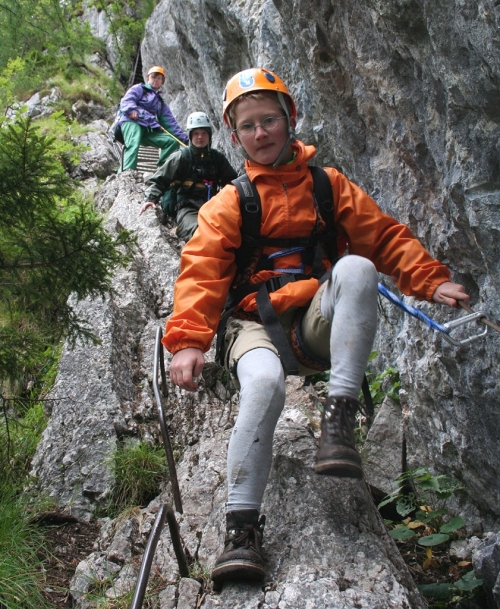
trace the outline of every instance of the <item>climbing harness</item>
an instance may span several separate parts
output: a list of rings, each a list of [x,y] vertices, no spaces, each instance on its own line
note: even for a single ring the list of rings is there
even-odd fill
[[[455,346],[462,346],[473,342],[485,336],[488,331],[488,326],[493,327],[500,332],[500,327],[486,319],[486,314],[482,311],[473,312],[471,309],[462,303],[460,303],[463,308],[469,310],[469,314],[442,324],[435,322],[420,310],[404,302],[397,296],[386,288],[383,284],[379,283],[378,288],[379,293],[381,294],[397,306],[412,316],[418,319],[424,323],[430,328],[443,333],[443,338]],[[474,322],[475,321],[481,321],[487,325],[483,331],[463,339],[457,339],[451,336],[451,331],[458,327]]]
[[[217,331],[216,358],[221,362],[224,332],[228,321],[236,307],[246,295],[257,291],[256,302],[260,319],[277,349],[287,374],[292,375],[299,375],[299,358],[305,366],[319,371],[328,369],[330,362],[314,360],[311,356],[306,355],[300,337],[298,318],[292,330],[292,346],[287,338],[269,298],[269,293],[279,289],[288,283],[314,277],[323,283],[330,275],[323,273],[322,264],[324,251],[333,265],[338,258],[336,234],[333,213],[333,195],[329,178],[322,167],[309,166],[313,180],[314,204],[324,224],[321,229],[318,222],[312,235],[302,238],[278,239],[263,238],[260,236],[261,212],[260,196],[256,188],[245,173],[232,182],[239,191],[242,217],[242,245],[236,256],[238,270],[236,284],[231,290]],[[264,268],[276,258],[288,255],[292,253],[301,253],[303,261],[300,268],[276,269],[281,274],[261,283],[249,284],[249,276],[254,268]],[[365,399],[367,414],[372,416],[374,407],[367,379],[365,375],[362,386],[362,391]],[[268,256],[262,256],[263,246],[279,247],[283,249]],[[304,275],[305,263],[311,266],[311,273]],[[254,251],[258,251],[258,259],[254,255]]]
[[[217,333],[217,354],[219,358],[222,354],[222,341],[226,325],[235,308],[246,295],[257,292],[256,301],[260,318],[277,349],[288,374],[295,375],[299,373],[299,365],[296,357],[269,299],[269,293],[278,290],[288,283],[313,277],[319,279],[322,272],[323,251],[326,251],[329,259],[333,261],[337,258],[336,236],[333,218],[333,205],[331,184],[325,171],[319,167],[310,167],[313,178],[314,201],[325,226],[320,230],[319,224],[314,232],[308,237],[284,239],[263,238],[260,234],[261,218],[262,212],[259,193],[246,174],[240,176],[232,182],[239,191],[242,217],[242,245],[236,254],[237,270],[236,283],[230,291]],[[273,258],[289,255],[299,251],[302,255],[302,263],[300,268],[282,269],[279,275],[261,283],[249,283],[250,275],[258,268],[272,268]],[[268,256],[262,256],[262,250],[264,246],[278,247],[282,250]],[[311,272],[307,275],[303,272],[307,263],[311,268]],[[255,259],[255,251],[259,255]]]

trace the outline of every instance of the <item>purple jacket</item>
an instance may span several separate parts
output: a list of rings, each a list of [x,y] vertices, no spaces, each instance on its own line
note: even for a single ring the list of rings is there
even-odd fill
[[[168,106],[162,99],[160,93],[153,90],[150,86],[142,84],[136,84],[129,89],[122,98],[120,104],[120,110],[122,113],[118,123],[120,125],[125,122],[133,120],[128,116],[130,112],[136,110],[139,114],[138,119],[134,122],[146,128],[155,129],[162,127],[168,131],[184,143],[189,144],[189,139],[186,133],[181,129]]]

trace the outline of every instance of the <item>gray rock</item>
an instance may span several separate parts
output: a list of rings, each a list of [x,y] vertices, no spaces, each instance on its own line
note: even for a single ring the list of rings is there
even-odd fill
[[[381,406],[373,423],[369,430],[362,450],[363,466],[367,482],[387,495],[395,489],[392,484],[403,471],[403,426],[401,409],[400,405],[387,397]]]
[[[196,609],[198,606],[198,600],[201,589],[201,584],[195,580],[187,578],[181,578],[178,589],[179,591],[179,596],[177,604],[177,609]]]
[[[80,160],[77,166],[73,167],[70,172],[73,178],[82,181],[86,181],[93,178],[97,178],[102,180],[115,173],[119,169],[120,161],[109,137],[107,133],[108,125],[105,121],[98,120],[91,123],[89,126],[91,130],[83,135],[76,138],[76,143],[80,144],[86,148],[80,155]]]
[[[489,536],[484,541],[473,553],[473,560],[474,570],[477,577],[483,579],[484,585],[488,595],[489,606],[495,609],[500,608],[500,532]]]
[[[169,585],[163,590],[159,593],[158,597],[160,609],[175,609],[176,605],[176,596],[177,586]]]
[[[54,87],[51,90],[50,94],[42,96],[39,92],[35,93],[27,102],[27,113],[32,118],[40,118],[52,114],[54,111],[54,106],[61,98],[61,93],[58,88]]]

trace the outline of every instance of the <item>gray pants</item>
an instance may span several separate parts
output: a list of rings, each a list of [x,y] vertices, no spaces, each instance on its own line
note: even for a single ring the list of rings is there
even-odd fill
[[[181,240],[187,242],[193,235],[198,225],[198,214],[199,210],[203,204],[203,201],[198,202],[191,202],[182,207],[177,213],[176,218],[177,229],[176,230],[177,237]]]
[[[274,431],[285,402],[285,377],[279,357],[270,349],[258,347],[244,353],[237,363],[237,375],[240,386],[240,403],[238,416],[230,438],[227,464],[228,472],[228,498],[226,510],[255,509],[259,511],[272,462],[272,447]],[[377,320],[377,290],[378,276],[374,265],[367,259],[356,256],[346,256],[336,264],[331,278],[326,284],[321,296],[319,327],[329,328],[330,359],[331,363],[329,395],[333,397],[343,396],[358,399],[361,384],[375,336]],[[309,336],[309,342],[313,347],[316,337]],[[304,336],[307,342],[307,328],[303,328]]]

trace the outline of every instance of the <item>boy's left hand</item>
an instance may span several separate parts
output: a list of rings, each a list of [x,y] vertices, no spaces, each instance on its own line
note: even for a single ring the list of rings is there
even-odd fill
[[[444,304],[454,308],[458,307],[458,300],[464,301],[465,304],[469,304],[469,297],[466,293],[464,288],[462,285],[450,282],[444,282],[437,287],[432,297],[433,301],[439,304]]]

